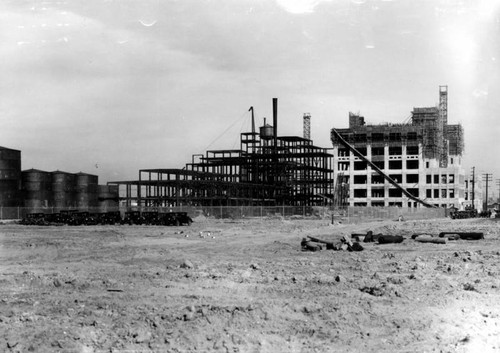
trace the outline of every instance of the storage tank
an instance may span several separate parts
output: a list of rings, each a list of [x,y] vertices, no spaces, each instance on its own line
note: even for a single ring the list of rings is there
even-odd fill
[[[22,206],[21,189],[21,151],[2,147],[0,147],[0,207],[18,207]]]
[[[49,172],[33,169],[22,171],[21,179],[22,193],[24,201],[24,207],[30,208],[29,212],[42,212],[43,208],[52,207],[53,203],[52,180],[52,174]]]
[[[59,208],[73,208],[76,206],[75,199],[75,182],[76,178],[75,174],[69,173],[62,171],[56,171],[51,173],[52,175],[52,192],[54,203],[54,207]]]
[[[79,209],[85,209],[94,208],[98,207],[98,176],[80,172],[76,174],[76,204]]]
[[[118,185],[98,185],[98,202],[99,212],[117,211],[119,204],[119,189]]]
[[[264,117],[264,125],[260,127],[260,138],[263,139],[272,139],[274,136],[274,129],[272,125],[266,124],[266,120]]]

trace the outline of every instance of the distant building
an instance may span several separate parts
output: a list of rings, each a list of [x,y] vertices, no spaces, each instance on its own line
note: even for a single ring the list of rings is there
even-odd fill
[[[440,107],[413,108],[411,122],[404,124],[387,124],[372,125],[366,124],[363,115],[349,113],[349,128],[335,129],[341,137],[412,195],[436,206],[463,208],[465,199],[465,174],[462,167],[463,139],[463,130],[461,125],[447,125],[447,86],[440,86]],[[335,190],[343,192],[335,194],[337,198],[343,198],[346,204],[352,206],[383,206],[416,207],[420,205],[404,195],[401,190],[395,187],[369,165],[342,145],[337,137],[332,132],[332,139],[334,159],[334,178],[336,182]]]
[[[17,207],[22,205],[21,192],[21,151],[0,146],[0,207]]]
[[[467,208],[473,208],[480,212],[483,210],[483,203],[484,199],[483,190],[483,183],[482,179],[476,176],[476,177],[473,183],[471,178],[465,179],[465,183],[464,190],[465,188],[464,199],[461,205],[462,209]]]

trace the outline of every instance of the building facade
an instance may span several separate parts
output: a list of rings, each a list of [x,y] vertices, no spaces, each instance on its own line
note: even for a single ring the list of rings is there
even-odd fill
[[[473,180],[471,176],[465,179],[465,192],[464,199],[462,202],[462,208],[471,208],[475,209],[479,212],[483,211],[484,194],[483,181],[482,179],[477,177]]]
[[[414,108],[410,124],[389,124],[367,125],[363,117],[358,114],[349,113],[349,129],[335,129],[339,135],[379,169],[412,195],[430,204],[442,207],[454,206],[460,209],[464,209],[465,193],[465,174],[462,165],[463,141],[463,128],[459,125],[449,125],[440,110],[443,104],[438,107]],[[337,184],[334,190],[343,190],[343,195],[336,195],[337,198],[343,198],[345,206],[380,206],[419,207],[420,203],[406,196],[401,190],[392,184],[371,165],[355,155],[350,148],[342,144],[332,131],[332,138],[334,161],[334,178]]]

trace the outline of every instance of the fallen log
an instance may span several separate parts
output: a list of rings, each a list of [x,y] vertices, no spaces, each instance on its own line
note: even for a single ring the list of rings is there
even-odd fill
[[[310,236],[307,237],[310,239],[311,239],[311,241],[319,243],[324,244],[326,245],[326,249],[331,250],[333,250],[335,247],[334,243],[330,241],[321,240],[321,239]]]
[[[352,239],[358,242],[362,239],[364,240],[366,236],[366,234],[354,233],[352,233],[351,236]]]
[[[348,247],[348,251],[363,251],[364,249],[359,242],[355,242],[350,246]]]
[[[442,238],[446,235],[458,235],[460,239],[469,240],[477,240],[484,239],[484,234],[481,232],[443,232],[439,233],[439,238]]]
[[[314,252],[322,250],[322,245],[316,242],[306,240],[308,239],[303,238],[301,242],[301,245],[302,251],[310,251]]]
[[[372,231],[368,231],[364,237],[363,242],[373,242],[377,241],[380,236],[382,236],[382,234],[373,234],[373,232]]]
[[[380,235],[378,238],[379,245],[380,244],[399,243],[403,242],[404,238],[402,236],[384,235]]]
[[[415,241],[422,243],[429,243],[442,244],[446,244],[446,239],[444,238],[426,237],[417,237],[416,236]]]
[[[416,239],[418,237],[424,236],[433,237],[433,235],[428,233],[415,233],[417,234],[413,234],[411,237],[412,239]]]

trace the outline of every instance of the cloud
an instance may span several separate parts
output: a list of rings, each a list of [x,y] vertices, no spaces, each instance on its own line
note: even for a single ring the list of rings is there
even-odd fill
[[[95,158],[100,155],[103,164],[102,173],[118,153],[136,158],[154,145],[154,151],[164,150],[158,147],[162,142],[172,140],[171,135],[183,136],[185,124],[174,124],[175,111],[181,111],[184,97],[192,95],[202,82],[213,80],[213,76],[198,56],[171,48],[168,42],[144,32],[112,26],[95,19],[83,16],[68,10],[64,16],[71,26],[60,28],[57,8],[44,10],[43,22],[48,24],[41,29],[39,15],[14,9],[3,12],[6,20],[1,22],[0,31],[3,40],[0,44],[0,54],[6,63],[0,67],[2,79],[0,83],[0,110],[7,121],[3,135],[5,145],[23,150],[23,160],[27,165],[47,170],[58,169],[80,170],[95,163]],[[126,166],[122,164],[120,173],[126,174]],[[23,28],[18,28],[18,23],[24,23]]]
[[[279,6],[283,8],[286,11],[293,14],[302,14],[313,13],[315,9],[320,3],[325,2],[329,2],[333,0],[276,0]]]

